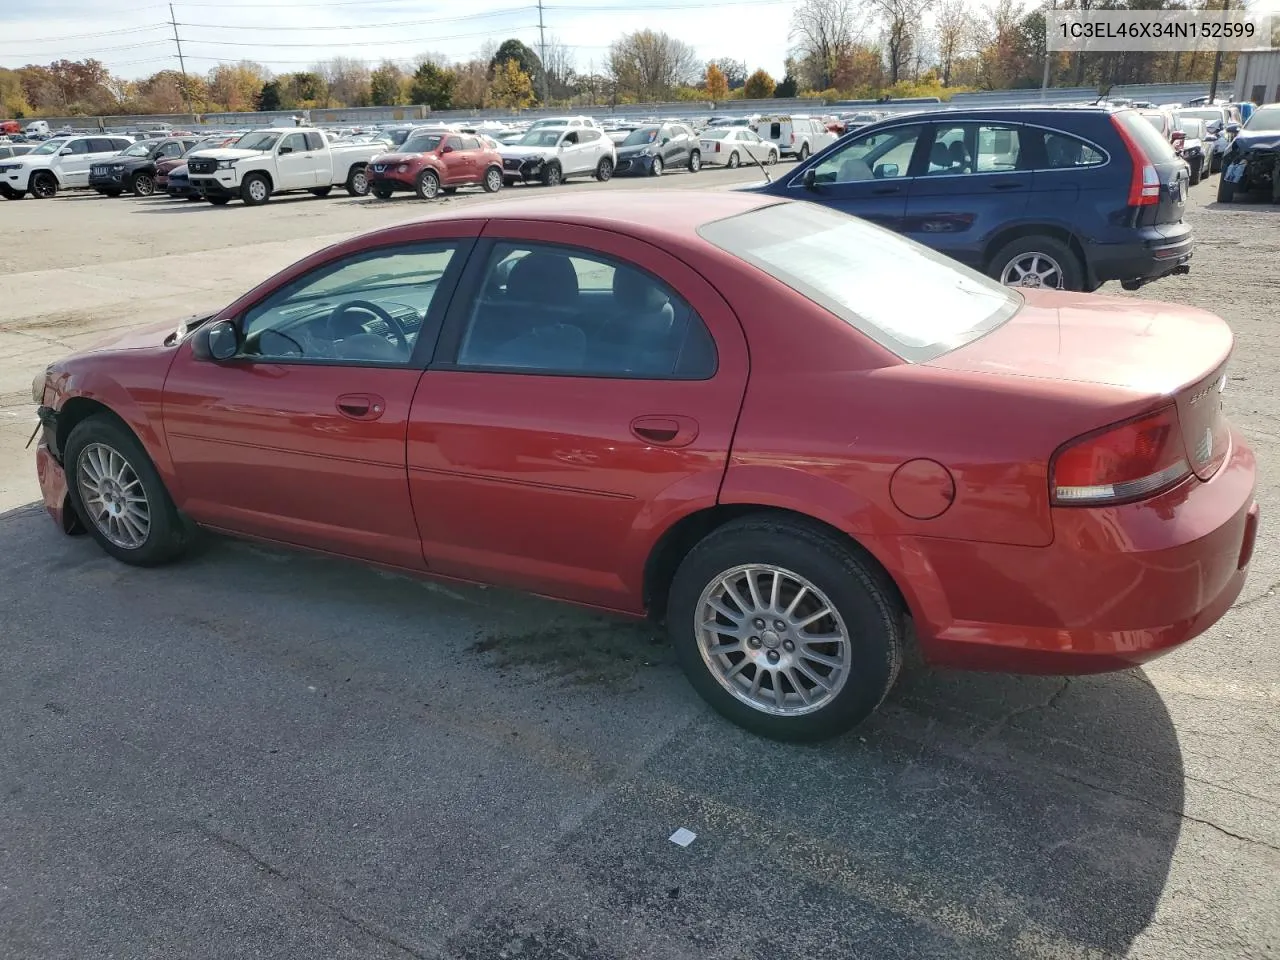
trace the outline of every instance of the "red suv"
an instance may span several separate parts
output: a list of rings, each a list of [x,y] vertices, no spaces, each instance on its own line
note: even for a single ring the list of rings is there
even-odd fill
[[[396,190],[414,191],[422,199],[433,199],[442,189],[449,194],[462,186],[481,186],[488,192],[497,192],[503,186],[502,163],[500,155],[475,136],[447,131],[420,130],[413,132],[397,152],[374,156],[368,167],[373,195],[388,200]]]

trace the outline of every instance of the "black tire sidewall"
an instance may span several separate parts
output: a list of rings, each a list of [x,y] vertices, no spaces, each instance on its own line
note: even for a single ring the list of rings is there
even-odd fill
[[[599,182],[606,182],[610,180],[613,174],[614,164],[606,157],[601,159],[598,163],[595,176]]]
[[[267,203],[271,198],[271,189],[270,185],[262,175],[254,173],[246,177],[241,186],[241,196],[242,202],[246,205],[261,205]],[[254,200],[251,196],[251,184],[256,181],[261,181],[266,189],[266,196],[261,200]]]
[[[1219,182],[1217,196],[1217,202],[1222,203],[1229,203],[1234,201],[1235,195],[1235,184],[1227,180],[1224,170]]]
[[[678,660],[693,687],[719,713],[748,730],[777,740],[822,740],[843,733],[867,718],[880,705],[896,678],[902,657],[903,618],[891,593],[867,564],[828,534],[786,521],[759,520],[731,524],[711,534],[688,554],[677,571],[668,600],[668,631]],[[745,563],[773,564],[799,574],[821,589],[838,609],[848,630],[853,656],[849,677],[835,700],[817,712],[795,717],[777,717],[755,710],[725,690],[703,662],[694,626],[698,600],[707,584],[727,570]]]
[[[1085,279],[1083,267],[1076,255],[1067,244],[1055,238],[1043,235],[1034,235],[1016,239],[1000,248],[992,258],[988,266],[988,275],[999,281],[1001,273],[1008,262],[1020,253],[1042,252],[1053,257],[1060,266],[1064,282],[1062,290],[1069,291],[1083,291]]]
[[[371,192],[377,199],[386,200],[392,197],[394,192],[392,188],[384,186],[375,186],[371,188]]]
[[[56,177],[50,173],[43,171],[33,175],[30,185],[30,192],[33,197],[37,199],[45,199],[55,197],[58,189]],[[43,183],[52,183],[52,188],[47,195],[39,193],[36,186]]]
[[[700,151],[695,150],[691,152],[689,163],[689,168],[690,172],[695,173],[699,172],[701,168],[701,164]]]
[[[105,552],[123,562],[139,566],[153,566],[172,561],[186,548],[189,539],[188,532],[150,458],[132,432],[113,416],[104,413],[84,419],[72,429],[64,453],[68,492],[74,510],[85,528]],[[142,483],[151,509],[151,525],[146,543],[138,549],[123,549],[108,540],[89,517],[80,495],[77,473],[80,453],[88,445],[97,441],[114,449],[128,461]]]

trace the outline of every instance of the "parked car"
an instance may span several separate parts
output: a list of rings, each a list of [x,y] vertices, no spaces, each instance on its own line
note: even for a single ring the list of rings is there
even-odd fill
[[[689,127],[680,123],[641,126],[632,131],[621,141],[616,141],[616,173],[661,176],[666,169],[685,168],[696,173],[701,169],[701,149],[700,142]]]
[[[327,196],[335,185],[343,185],[351,196],[366,196],[370,190],[365,166],[372,157],[386,150],[385,142],[340,144],[332,143],[321,130],[313,128],[268,128],[247,134],[233,147],[196,151],[187,158],[191,183],[211,204],[222,205],[237,197],[247,205],[262,205],[278,193],[306,190],[318,197]]]
[[[1167,140],[1172,144],[1176,127],[1173,112],[1161,109],[1145,109],[1139,111],[1140,115]]]
[[[1188,272],[1193,243],[1192,228],[1182,220],[1190,171],[1168,142],[1138,111],[1093,107],[978,108],[892,117],[853,133],[772,184],[747,188],[778,196],[800,198],[861,216],[908,236],[1008,284],[1092,291],[1108,280],[1118,280],[1129,290],[1173,273]]]
[[[1206,132],[1204,122],[1195,118],[1176,117],[1177,126],[1173,135],[1173,145],[1177,153],[1190,167],[1190,185],[1194,186],[1210,175],[1210,159],[1205,140]]]
[[[157,189],[157,170],[159,161],[181,159],[200,139],[194,136],[134,143],[115,157],[93,163],[90,169],[89,186],[100,194],[118,198],[125,190],[139,197],[151,196]]]
[[[0,160],[13,158],[25,155],[29,153],[35,148],[35,144],[19,143],[6,143],[0,145]]]
[[[596,129],[601,129],[600,125],[594,118],[583,115],[577,116],[553,117],[540,118],[532,123],[526,128],[526,132],[530,130],[548,128],[571,128],[588,127]]]
[[[1207,105],[1194,108],[1180,108],[1175,112],[1178,118],[1200,119],[1206,126],[1207,142],[1211,144],[1210,157],[1210,173],[1216,173],[1220,171],[1223,159],[1230,148],[1230,144],[1240,127],[1224,106]]]
[[[778,162],[781,153],[776,145],[763,141],[755,131],[745,126],[721,126],[704,129],[700,135],[701,160],[703,164],[718,165],[733,169],[744,163],[749,164],[758,162],[770,165]]]
[[[503,161],[504,181],[508,185],[538,181],[548,186],[556,186],[569,176],[592,175],[601,182],[611,179],[616,163],[616,152],[612,139],[593,127],[580,126],[575,128],[553,127],[532,128],[515,144],[502,146],[500,151]]]
[[[182,156],[161,158],[156,160],[155,189],[162,192],[167,192],[168,178],[171,172],[180,166],[185,167],[187,156],[194,151],[235,145],[240,138],[239,134],[218,134],[198,140]]]
[[[165,192],[171,199],[183,199],[189,201],[196,201],[204,199],[199,190],[191,184],[187,162],[183,160],[167,173]]]
[[[837,135],[827,129],[821,121],[805,115],[769,115],[760,117],[754,126],[761,139],[774,144],[782,157],[795,157],[803,162],[813,153],[825,148],[836,141]]]
[[[179,558],[200,526],[438,576],[504,585],[663,623],[690,682],[723,715],[768,737],[811,740],[845,731],[877,709],[896,678],[910,624],[925,660],[944,666],[1068,674],[1132,668],[1209,629],[1242,593],[1258,529],[1254,454],[1221,410],[1233,334],[1223,320],[1194,307],[1008,287],[872,224],[817,205],[743,193],[618,191],[464,210],[367,234],[315,252],[208,318],[135,332],[52,364],[32,384],[42,431],[35,462],[45,505],[64,531],[84,528],[111,557],[145,567]]]
[[[1225,155],[1222,175],[1219,182],[1218,202],[1231,203],[1239,193],[1255,190],[1269,190],[1271,202],[1280,202],[1280,103],[1258,107],[1232,142],[1229,152]]]
[[[131,145],[131,141],[124,137],[107,136],[50,138],[25,155],[0,164],[0,195],[9,200],[21,199],[29,193],[37,199],[53,198],[60,189],[87,188],[90,167],[94,162],[110,157]]]
[[[434,199],[441,190],[451,194],[463,186],[481,186],[488,192],[497,192],[503,185],[502,158],[497,151],[483,144],[477,136],[440,131],[416,133],[395,152],[379,154],[370,161],[368,170],[372,194],[381,199],[390,199],[395,191],[414,191],[420,199]]]

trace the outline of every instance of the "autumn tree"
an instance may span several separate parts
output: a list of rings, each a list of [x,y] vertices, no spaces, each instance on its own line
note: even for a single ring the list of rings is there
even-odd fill
[[[544,64],[533,50],[518,39],[512,38],[499,45],[490,58],[489,65],[490,77],[495,79],[499,70],[508,60],[515,60],[520,71],[528,76],[534,89],[540,92],[543,88],[543,78]]]
[[[256,103],[256,110],[267,112],[284,109],[281,82],[275,78],[264,83]]]
[[[836,75],[842,59],[848,56],[854,44],[863,34],[867,25],[853,0],[804,0],[793,12],[790,33],[794,55],[809,85],[815,90],[825,90],[834,87]]]
[[[531,76],[523,70],[516,59],[509,59],[504,61],[495,68],[489,91],[487,106],[518,110],[530,106],[535,100]]]
[[[470,109],[477,109],[485,106],[490,84],[488,62],[483,59],[474,59],[463,63],[457,64],[454,69],[456,80],[453,93],[453,101],[455,108]]]
[[[416,104],[423,104],[438,110],[450,109],[456,77],[451,69],[443,68],[431,62],[425,62],[419,66],[413,74],[409,90],[411,101]]]
[[[967,0],[943,0],[936,13],[935,28],[940,77],[943,86],[950,86],[957,61],[972,47],[975,25]]]
[[[655,101],[669,98],[675,87],[689,82],[700,73],[696,52],[692,46],[663,32],[646,29],[626,34],[614,41],[609,50],[608,69],[617,85],[619,95],[632,97],[638,101]]]
[[[931,6],[932,0],[870,0],[884,22],[884,51],[889,83],[894,85],[903,78],[912,61],[919,40],[925,12]]]
[[[710,100],[717,102],[727,100],[729,93],[728,82],[724,74],[713,61],[707,66],[704,80],[706,95]]]
[[[375,106],[389,106],[401,103],[401,90],[404,73],[394,61],[384,60],[370,75],[370,103]]]
[[[210,105],[230,112],[249,111],[256,109],[262,89],[269,78],[269,74],[265,67],[251,61],[242,61],[236,64],[222,64],[210,71],[206,83]]]
[[[0,116],[8,118],[23,118],[32,110],[31,106],[26,97],[22,82],[22,76],[20,71],[0,68]]]
[[[736,90],[743,87],[748,76],[746,62],[727,57],[722,57],[708,63],[708,67],[713,63],[725,76],[729,90]]]
[[[767,99],[773,97],[776,87],[776,83],[770,74],[763,69],[758,69],[746,79],[743,88],[743,96],[747,99]]]

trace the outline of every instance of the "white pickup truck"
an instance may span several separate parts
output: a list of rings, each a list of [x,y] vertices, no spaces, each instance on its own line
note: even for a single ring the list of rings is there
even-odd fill
[[[233,147],[201,150],[191,153],[187,162],[191,187],[212,204],[223,205],[238,196],[246,205],[264,204],[276,193],[306,190],[317,196],[324,197],[337,185],[343,185],[351,196],[366,196],[370,189],[365,167],[371,158],[387,149],[384,143],[333,143],[322,130],[311,128],[269,128],[248,133]]]

